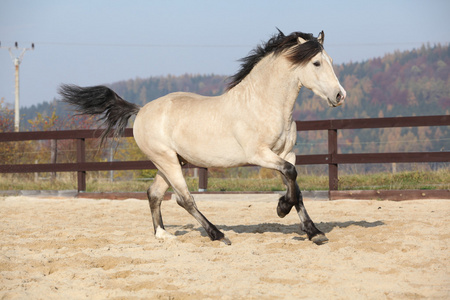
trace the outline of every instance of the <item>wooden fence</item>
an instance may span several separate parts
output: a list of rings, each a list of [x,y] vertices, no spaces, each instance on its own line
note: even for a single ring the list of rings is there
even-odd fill
[[[297,131],[309,131],[324,130],[328,132],[328,154],[298,155],[296,159],[296,165],[306,165],[327,164],[329,176],[329,198],[351,197],[356,194],[351,191],[338,191],[338,169],[340,164],[402,163],[450,162],[450,152],[446,151],[436,152],[367,153],[338,154],[338,130],[355,129],[408,127],[431,126],[450,126],[450,115],[438,115],[440,116],[406,117],[363,119],[352,119],[309,121],[297,121]],[[76,140],[77,161],[73,163],[27,164],[0,165],[0,173],[52,172],[78,172],[78,192],[86,191],[86,172],[91,171],[124,170],[155,169],[154,165],[149,161],[86,162],[85,140],[91,138],[98,138],[101,134],[102,130],[68,130],[66,131],[28,132],[16,132],[0,133],[0,142],[35,140],[49,140],[72,139]],[[199,168],[199,191],[206,191],[208,180],[207,168]],[[389,191],[369,191],[367,196],[358,192],[358,197],[376,197],[389,196]],[[437,191],[427,191],[428,195],[432,194],[435,197],[449,198],[450,190],[439,190]],[[132,137],[132,129],[127,128],[124,137]],[[188,163],[184,168],[195,168],[197,167]],[[425,195],[419,191],[415,191],[421,195]]]

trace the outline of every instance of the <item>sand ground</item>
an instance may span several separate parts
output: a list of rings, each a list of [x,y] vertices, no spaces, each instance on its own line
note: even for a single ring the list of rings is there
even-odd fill
[[[227,201],[198,199],[199,209],[229,237],[233,244],[229,246],[219,242],[211,242],[197,222],[172,200],[163,202],[163,216],[167,230],[177,237],[172,241],[162,241],[154,238],[151,220],[147,202],[133,199],[120,201],[65,198],[9,197],[0,198],[0,299],[337,299],[450,299],[450,200],[423,200],[399,202],[342,200],[338,201],[304,201],[309,213],[319,228],[326,233],[330,241],[320,246],[308,241],[305,234],[299,230],[299,218],[293,211],[284,220],[277,217],[275,196],[262,195],[253,197],[234,197]]]

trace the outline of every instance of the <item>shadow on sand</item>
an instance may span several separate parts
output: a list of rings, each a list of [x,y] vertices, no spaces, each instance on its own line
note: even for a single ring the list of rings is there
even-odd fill
[[[259,223],[261,224],[247,225],[235,225],[231,226],[225,225],[217,225],[217,229],[225,231],[233,231],[236,233],[262,233],[269,232],[276,233],[293,234],[295,233],[300,234],[304,232],[300,228],[300,224],[295,224],[287,225],[276,223]],[[352,226],[358,226],[364,228],[369,228],[386,225],[381,221],[370,222],[364,221],[329,222],[321,222],[316,224],[317,228],[326,234],[330,232],[335,228],[346,228]],[[177,230],[175,233],[176,236],[181,236],[193,230],[197,230],[201,232],[202,236],[207,236],[206,231],[202,227],[189,224],[181,228],[190,230]],[[305,239],[307,238],[299,237],[299,239]],[[170,225],[165,227],[171,227]]]

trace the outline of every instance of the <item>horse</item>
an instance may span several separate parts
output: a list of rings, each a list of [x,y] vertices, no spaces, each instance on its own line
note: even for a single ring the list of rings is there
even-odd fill
[[[174,189],[177,203],[198,221],[210,238],[231,245],[231,241],[201,213],[189,191],[182,172],[182,165],[188,162],[200,167],[214,167],[227,168],[251,164],[279,171],[286,188],[286,194],[279,198],[276,211],[279,217],[284,218],[294,206],[301,221],[301,228],[307,235],[308,239],[317,244],[325,243],[329,240],[315,225],[306,211],[301,192],[297,183],[296,156],[293,150],[297,135],[296,124],[292,115],[295,102],[301,88],[306,87],[325,100],[330,107],[342,105],[346,97],[346,92],[335,75],[331,58],[324,49],[324,31],[316,37],[309,33],[296,32],[286,35],[278,29],[278,33],[274,34],[268,41],[260,44],[245,57],[238,72],[229,78],[227,89],[219,96],[209,97],[187,92],[174,92],[149,102],[145,106],[140,107],[123,99],[106,86],[82,87],[63,83],[58,89],[63,101],[72,105],[81,114],[98,115],[103,122],[105,129],[102,135],[100,146],[106,136],[118,137],[122,134],[131,116],[136,115],[133,126],[134,138],[138,146],[159,170],[147,192],[155,237],[159,239],[175,238],[164,227],[161,211],[162,198],[170,186]]]

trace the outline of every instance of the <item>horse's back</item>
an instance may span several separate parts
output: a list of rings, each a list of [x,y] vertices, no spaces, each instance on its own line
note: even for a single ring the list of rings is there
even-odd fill
[[[186,160],[200,166],[221,166],[225,167],[239,165],[247,163],[242,148],[233,134],[233,113],[222,97],[207,97],[191,93],[177,92],[162,97],[148,103],[139,111],[134,124],[134,136],[139,147],[152,159],[161,153],[171,151],[181,156]]]
[[[220,106],[221,102],[218,97],[208,97],[199,95],[194,93],[182,92],[176,92],[164,96],[147,103],[139,112],[136,118],[137,122],[145,123],[146,129],[151,129],[155,127],[159,129],[164,128],[165,130],[164,134],[169,135],[172,130],[176,127],[191,127],[189,124],[204,122],[212,118],[217,118],[219,115],[224,113]]]

